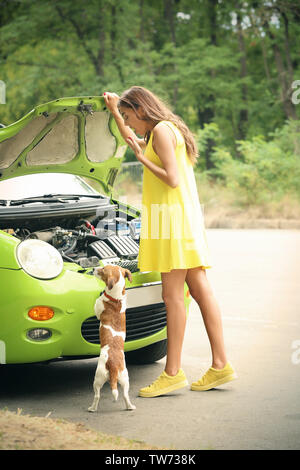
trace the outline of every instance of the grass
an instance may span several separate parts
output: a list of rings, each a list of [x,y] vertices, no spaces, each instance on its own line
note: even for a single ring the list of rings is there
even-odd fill
[[[21,408],[15,413],[5,409],[0,411],[0,450],[145,450],[147,449],[156,450],[160,448],[148,445],[142,441],[104,434],[94,430],[89,429],[81,423],[74,423],[61,419],[53,419],[49,417],[35,417],[28,415],[23,415]]]
[[[223,185],[221,183],[209,181],[206,176],[198,172],[195,175],[198,192],[205,220],[206,228],[269,228],[300,229],[300,199],[295,195],[291,194],[273,195],[266,192],[263,202],[258,202],[251,204],[248,203],[247,193],[242,190],[234,190]],[[141,208],[142,196],[142,186],[141,182],[142,178],[141,167],[133,165],[121,170],[116,182],[115,197],[140,209]]]
[[[245,203],[243,193],[239,193],[218,183],[211,183],[197,175],[196,177],[199,198],[201,202],[207,228],[291,228],[300,229],[300,201],[294,194],[284,194],[280,197],[267,197],[264,202],[250,205]]]

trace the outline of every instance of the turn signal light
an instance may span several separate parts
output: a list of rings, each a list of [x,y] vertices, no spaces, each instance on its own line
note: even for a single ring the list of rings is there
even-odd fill
[[[54,316],[54,312],[51,308],[43,306],[38,306],[31,308],[28,313],[28,315],[31,319],[39,321],[42,321],[49,320]]]

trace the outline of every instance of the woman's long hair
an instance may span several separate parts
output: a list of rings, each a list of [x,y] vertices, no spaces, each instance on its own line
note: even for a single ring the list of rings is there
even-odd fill
[[[123,92],[119,100],[118,106],[127,107],[131,108],[136,112],[140,107],[143,113],[143,119],[150,121],[156,125],[158,123],[165,120],[174,123],[181,132],[184,138],[187,153],[193,165],[195,164],[198,153],[196,143],[192,133],[182,119],[176,115],[155,95],[150,91],[145,88],[138,86],[134,86]],[[145,136],[145,141],[148,143],[150,136],[150,132],[147,132]]]

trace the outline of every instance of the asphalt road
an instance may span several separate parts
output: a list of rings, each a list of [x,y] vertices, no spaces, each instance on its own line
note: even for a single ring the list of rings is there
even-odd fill
[[[24,414],[45,416],[51,411],[51,417],[67,419],[107,433],[141,440],[153,445],[163,446],[169,449],[214,449],[219,450],[242,449],[300,449],[300,235],[300,231],[260,230],[208,230],[208,240],[213,255],[214,265],[208,275],[222,310],[224,329],[228,355],[239,376],[238,380],[208,392],[193,392],[187,388],[166,396],[150,399],[137,397],[139,388],[148,384],[159,375],[164,365],[164,360],[148,366],[129,366],[131,388],[130,395],[137,408],[130,412],[124,410],[123,399],[113,404],[109,384],[104,386],[98,412],[93,414],[86,412],[93,399],[92,385],[97,359],[59,363],[47,365],[1,366],[0,371],[0,409],[6,407],[12,411],[22,408]],[[210,364],[210,349],[200,313],[194,302],[190,311],[185,339],[182,365],[190,382],[199,378]]]

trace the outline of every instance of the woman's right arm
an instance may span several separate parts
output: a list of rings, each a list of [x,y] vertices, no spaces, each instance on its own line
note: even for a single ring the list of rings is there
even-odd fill
[[[130,138],[137,142],[143,151],[146,145],[144,139],[139,139],[136,135],[130,128],[130,127],[125,125],[123,118],[120,113],[118,107],[119,96],[115,93],[111,93],[105,92],[103,95],[106,106],[113,116],[119,129],[119,130],[125,141]]]

